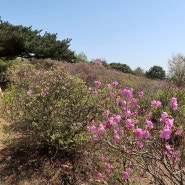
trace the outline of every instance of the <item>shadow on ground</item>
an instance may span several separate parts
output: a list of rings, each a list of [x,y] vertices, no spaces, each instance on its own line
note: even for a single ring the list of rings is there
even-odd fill
[[[41,185],[47,184],[48,185],[79,185],[83,184],[89,180],[88,165],[85,164],[85,159],[82,153],[80,154],[81,158],[77,154],[73,155],[65,152],[60,151],[57,152],[52,149],[50,150],[43,148],[39,148],[34,146],[25,147],[20,141],[12,145],[8,145],[1,150],[0,151],[0,184],[7,185],[24,185],[28,184]]]

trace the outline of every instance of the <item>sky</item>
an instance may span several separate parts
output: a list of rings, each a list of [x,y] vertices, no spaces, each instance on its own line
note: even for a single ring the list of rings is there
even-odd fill
[[[87,56],[89,60],[95,59],[99,58],[105,60],[109,63],[116,62],[126,64],[133,70],[139,67],[146,71],[155,65],[162,67],[166,71],[168,71],[168,60],[175,54],[179,53],[184,54],[185,50],[185,0],[0,0],[0,16],[3,21],[7,21],[14,25],[32,26],[33,29],[43,30],[43,32],[56,33],[59,41],[68,38],[72,39],[70,43],[70,49],[74,51],[78,54],[82,52]]]

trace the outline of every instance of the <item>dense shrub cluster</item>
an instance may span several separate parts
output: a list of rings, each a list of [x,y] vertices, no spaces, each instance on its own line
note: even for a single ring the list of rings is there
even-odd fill
[[[138,183],[138,179],[149,176],[149,181],[158,184],[164,185],[169,183],[180,185],[184,183],[184,151],[185,151],[183,119],[185,115],[183,89],[178,89],[170,84],[160,81],[140,80],[137,84],[138,78],[143,79],[142,77],[125,76],[121,76],[119,72],[110,69],[106,70],[104,66],[99,66],[80,63],[76,64],[64,64],[57,67],[53,64],[45,66],[41,65],[24,65],[21,67],[14,67],[9,70],[9,77],[11,84],[2,97],[2,104],[1,111],[3,117],[10,122],[14,132],[18,133],[27,140],[31,140],[31,145],[41,146],[49,150],[53,147],[55,151],[65,151],[73,153],[80,151],[85,155],[83,168],[91,174],[88,180],[90,184],[130,184]]]
[[[35,69],[31,64],[17,69],[13,68],[9,71],[10,79],[12,82],[11,88],[6,91],[3,96],[5,111],[2,117],[4,117],[13,124],[13,129],[18,132],[27,137],[31,137],[33,142],[39,145],[51,146],[57,149],[72,149],[83,142],[86,137],[84,130],[86,130],[86,125],[95,117],[99,110],[96,105],[96,100],[91,98],[88,92],[88,90],[83,81],[66,73],[65,71],[54,68],[50,68],[48,71]]]
[[[160,100],[155,100],[151,101],[147,108],[144,106],[146,105],[141,102],[145,95],[141,90],[135,97],[133,89],[122,89],[118,88],[118,82],[113,82],[115,83],[108,84],[107,87],[100,90],[100,82],[95,84],[98,88],[97,96],[104,94],[103,104],[101,105],[104,110],[104,113],[101,118],[95,120],[88,126],[88,130],[92,135],[91,139],[96,143],[96,149],[92,151],[99,166],[96,170],[96,178],[103,182],[110,184],[138,183],[134,179],[139,174],[144,177],[146,172],[152,176],[150,180],[156,184],[169,184],[167,183],[180,184],[183,182],[184,152],[184,130],[182,122],[179,122],[178,118],[181,114],[177,111],[178,105],[177,100],[175,97],[168,99],[165,106]],[[95,87],[91,92],[97,91]]]

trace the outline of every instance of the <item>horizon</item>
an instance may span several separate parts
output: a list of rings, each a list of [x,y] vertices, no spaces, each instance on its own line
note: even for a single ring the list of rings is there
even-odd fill
[[[66,2],[58,0],[53,0],[52,3],[48,0],[41,0],[34,3],[31,0],[26,3],[22,0],[12,2],[11,0],[1,0],[1,19],[15,25],[32,26],[32,29],[41,29],[45,32],[53,33],[57,33],[58,39],[61,40],[69,38],[73,40],[70,43],[70,49],[74,51],[78,54],[82,52],[87,56],[88,60],[92,60],[97,58],[105,60],[109,63],[115,62],[125,64],[129,66],[133,70],[139,67],[146,71],[155,65],[163,68],[168,73],[168,59],[170,59],[173,54],[185,52],[184,51],[185,36],[184,38],[185,28],[183,22],[185,19],[185,14],[184,9],[185,5],[185,1],[181,0],[168,0],[148,2],[147,0],[135,1],[128,1],[116,0],[118,1],[105,0],[89,2],[88,3],[84,0]]]

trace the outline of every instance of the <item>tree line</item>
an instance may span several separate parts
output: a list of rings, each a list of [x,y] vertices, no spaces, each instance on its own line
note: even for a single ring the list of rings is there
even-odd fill
[[[22,57],[26,57],[45,58],[60,59],[64,60],[69,61],[69,62],[73,60],[75,56],[74,51],[69,50],[71,39],[68,38],[63,40],[57,40],[57,34],[55,33],[51,33],[45,32],[43,35],[41,34],[42,30],[33,30],[31,25],[28,27],[20,25],[15,26],[6,21],[3,21],[0,17],[0,57],[10,58],[14,58],[19,56]]]
[[[149,71],[144,72],[144,70],[143,70],[139,67],[134,70],[131,69],[128,65],[119,63],[110,63],[110,67],[117,70],[121,71],[125,73],[129,73],[135,75],[142,76],[146,76],[148,78],[153,79],[157,79],[164,80],[166,76],[165,70],[162,67],[158,66],[155,65],[148,70]]]
[[[172,81],[178,86],[180,87],[185,86],[185,57],[183,54],[179,53],[172,55],[171,58],[168,59],[168,70],[167,72],[160,66],[155,65],[148,70],[149,71],[145,71],[140,67],[138,67],[134,70],[131,69],[127,64],[115,62],[109,63],[104,59],[97,59],[90,61],[88,61],[87,56],[85,55],[86,54],[82,52],[80,53],[75,55],[77,60],[75,61],[90,62],[98,63],[97,62],[97,61],[103,65],[107,68],[112,68],[116,70],[118,70],[125,73],[128,73],[139,76],[144,76],[151,79],[158,79],[162,80],[166,79]]]

